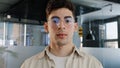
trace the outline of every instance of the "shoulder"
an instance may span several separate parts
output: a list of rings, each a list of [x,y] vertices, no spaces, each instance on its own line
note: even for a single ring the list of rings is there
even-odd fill
[[[43,51],[29,58],[25,60],[25,62],[29,62],[33,61],[31,62],[41,60],[44,58],[45,58],[45,55],[47,57],[46,51],[48,50],[49,46],[47,46]]]
[[[26,59],[23,63],[21,67],[22,68],[26,68],[26,66],[29,67],[31,65],[33,65],[43,58],[44,58],[45,52],[46,51],[43,51],[31,57]]]
[[[83,51],[84,50],[78,49],[78,51],[79,55],[85,59],[91,60],[95,60],[98,61],[98,59],[94,56],[88,53]]]
[[[79,50],[79,54],[82,56],[84,61],[89,63],[90,67],[92,65],[98,67],[103,68],[102,65],[102,63],[98,60],[99,59],[94,56],[90,54],[83,51]]]
[[[43,51],[31,57],[26,60],[27,61],[39,60],[43,58],[45,54],[45,51]]]

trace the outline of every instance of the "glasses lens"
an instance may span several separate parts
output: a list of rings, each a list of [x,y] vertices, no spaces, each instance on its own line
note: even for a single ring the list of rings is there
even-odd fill
[[[65,18],[65,23],[68,24],[73,23],[75,21],[71,18]]]
[[[58,24],[60,21],[60,19],[58,18],[52,18],[52,22],[56,24]]]
[[[50,20],[51,22],[52,23],[58,25],[60,24],[60,22],[64,22],[64,25],[68,25],[74,22],[74,19],[70,17],[71,18],[67,17],[69,18],[65,18],[63,19],[65,20],[61,21],[59,18],[55,17]]]

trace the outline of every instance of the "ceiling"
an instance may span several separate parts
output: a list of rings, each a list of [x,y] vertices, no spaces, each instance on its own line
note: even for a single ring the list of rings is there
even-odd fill
[[[120,0],[107,0],[105,1],[110,1],[116,3],[120,3]]]
[[[15,18],[23,19],[27,19],[40,21],[44,21],[46,20],[45,13],[46,3],[47,5],[48,0],[0,0],[0,13],[1,17],[3,15],[5,16],[9,14],[10,15]],[[112,1],[114,0],[71,0],[75,5],[77,10],[76,11],[76,16],[79,16],[80,14],[81,13],[83,17],[83,20],[87,20],[91,18],[93,19],[97,18],[101,18],[99,17],[103,18],[104,13],[103,15],[103,13],[109,10],[111,5],[109,4],[112,4],[112,15],[111,13],[108,15],[104,16],[104,17],[108,18],[109,17],[118,15],[120,12],[120,10],[117,10],[119,9],[115,7],[118,7],[120,3],[120,1],[116,0]],[[116,8],[116,9],[113,10],[113,8]],[[108,14],[107,12],[106,14]],[[92,14],[92,18],[91,16]],[[119,12],[116,12],[117,11]],[[116,14],[113,14],[114,13]]]
[[[36,20],[45,20],[45,9],[47,1],[48,0],[17,0],[17,3],[16,1],[15,3],[16,0],[13,0],[14,3],[7,6],[9,7],[3,11],[2,9],[1,12],[0,10],[1,14],[8,15],[8,14],[12,16],[12,17],[25,19]],[[9,3],[11,3],[12,0],[8,2]],[[5,1],[6,3],[7,0],[6,1],[4,0],[2,1]]]
[[[81,20],[81,22],[91,21],[94,20],[105,19],[115,17],[119,15],[120,15],[120,1],[116,0],[75,0],[74,2],[76,3],[85,5],[91,7],[100,8],[102,9],[98,10],[84,14],[83,14],[77,17],[83,18]]]
[[[46,16],[45,13],[46,3],[47,5],[48,0],[16,0],[18,1],[14,0],[16,1],[13,0],[13,3],[11,4],[10,3],[12,0],[8,2],[6,1],[8,0],[4,1],[5,2],[1,1],[1,3],[5,4],[3,3],[7,3],[11,5],[7,5],[7,7],[4,7],[6,5],[1,6],[5,8],[4,9],[4,11],[2,8],[0,12],[3,14],[8,15],[8,14],[12,16],[12,17],[19,18],[25,18],[33,20],[45,21],[46,20],[45,17]],[[91,7],[84,5],[83,4],[81,8],[84,12],[81,13],[84,14],[100,9],[99,8]],[[77,11],[76,9],[76,15],[80,15],[80,11],[78,10],[80,10],[80,6],[82,5],[75,3],[74,3],[76,7]]]

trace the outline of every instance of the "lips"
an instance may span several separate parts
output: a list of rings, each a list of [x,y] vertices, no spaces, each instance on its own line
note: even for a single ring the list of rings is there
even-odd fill
[[[63,38],[68,35],[66,34],[58,34],[56,35],[60,38]]]
[[[57,36],[67,36],[67,34],[57,34]]]

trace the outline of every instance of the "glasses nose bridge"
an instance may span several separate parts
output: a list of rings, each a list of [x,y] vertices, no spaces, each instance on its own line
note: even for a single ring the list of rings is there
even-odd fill
[[[60,22],[60,24],[65,25],[66,25],[65,22],[66,21],[61,19]]]
[[[61,27],[65,27],[66,25],[64,20],[60,20],[58,26]]]

